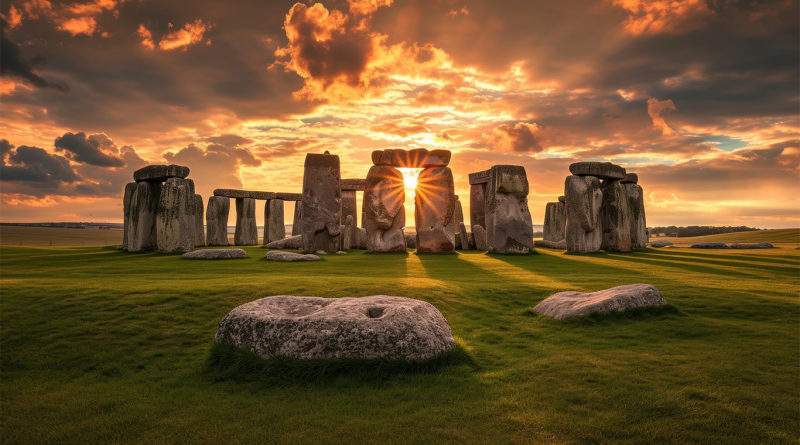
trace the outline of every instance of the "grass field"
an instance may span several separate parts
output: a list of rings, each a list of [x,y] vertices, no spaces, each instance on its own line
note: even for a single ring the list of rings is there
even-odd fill
[[[131,254],[108,247],[3,247],[0,251],[0,368],[1,381],[0,436],[5,444],[124,443],[400,443],[797,443],[800,438],[800,298],[800,243],[759,251],[698,251],[686,248],[654,249],[628,254],[571,255],[543,248],[538,255],[519,257],[466,252],[455,255],[371,255],[356,251],[312,263],[272,263],[258,260],[267,250],[256,247],[246,248],[252,259],[210,262],[181,260],[179,256],[151,253]],[[223,378],[205,367],[220,318],[237,305],[265,296],[281,294],[334,297],[388,294],[422,299],[439,307],[480,368],[448,367],[433,375],[411,374],[380,378],[340,377],[307,382],[253,376]],[[559,321],[536,315],[529,309],[554,292],[565,290],[591,291],[639,281],[656,285],[671,305],[670,310]]]

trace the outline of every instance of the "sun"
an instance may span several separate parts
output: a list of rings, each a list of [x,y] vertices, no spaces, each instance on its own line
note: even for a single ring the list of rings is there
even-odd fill
[[[415,197],[415,191],[417,184],[417,180],[418,176],[423,169],[421,168],[397,168],[403,174],[404,178],[404,185],[406,191],[412,199]]]

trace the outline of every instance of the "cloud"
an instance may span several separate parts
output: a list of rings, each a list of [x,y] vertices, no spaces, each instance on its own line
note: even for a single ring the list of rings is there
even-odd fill
[[[90,37],[93,35],[97,27],[97,21],[92,17],[79,17],[66,19],[59,22],[57,29],[70,33],[73,37],[79,34],[84,34]]]
[[[521,122],[516,124],[512,127],[506,124],[499,125],[493,129],[491,134],[485,134],[484,137],[492,147],[502,151],[540,153],[552,144],[555,133],[554,129],[550,127],[542,127],[535,123],[531,124]]]
[[[137,34],[143,39],[141,43],[143,47],[144,46],[150,49],[154,49],[155,45],[152,37],[152,33],[145,28],[144,24],[140,24],[137,30]]]
[[[458,10],[452,10],[447,13],[448,16],[455,17],[459,15],[460,14],[465,15],[469,15],[469,11],[466,6],[465,6]]]
[[[623,8],[628,12],[628,16],[624,23],[626,31],[636,35],[684,31],[701,26],[703,22],[702,19],[711,12],[706,5],[705,0],[614,0],[614,4]]]
[[[196,144],[192,143],[175,153],[167,152],[162,156],[167,162],[187,166],[191,170],[190,178],[194,180],[198,193],[209,197],[216,188],[224,188],[241,189],[243,185],[240,175],[240,166],[260,166],[262,161],[256,159],[248,149],[233,149],[217,144],[210,144],[204,148]]]
[[[221,134],[223,135],[210,137],[206,138],[206,142],[214,143],[223,145],[229,147],[234,147],[240,145],[246,145],[251,144],[256,141],[251,139],[234,134]]]
[[[214,25],[210,23],[203,23],[202,20],[198,19],[191,23],[186,23],[183,29],[171,32],[162,38],[159,43],[159,47],[163,50],[171,50],[183,48],[185,50],[192,45],[203,40],[203,34],[207,31],[211,29]]]
[[[38,55],[29,61],[24,58],[21,49],[17,45],[8,38],[7,31],[9,26],[5,19],[0,19],[0,26],[1,30],[0,41],[0,76],[5,77],[9,76],[20,79],[38,88],[49,89],[64,92],[69,92],[70,90],[66,84],[58,84],[49,82],[34,72],[35,69],[41,69],[46,63],[46,59],[42,56]]]
[[[113,11],[116,19],[119,12],[116,7],[125,0],[97,0],[86,3],[79,3],[63,4],[56,8],[47,0],[28,0],[22,3],[22,12],[11,6],[8,19],[13,19],[12,29],[21,25],[24,17],[35,20],[41,16],[56,24],[56,29],[67,32],[73,37],[82,34],[91,37],[99,28],[96,18],[104,11]]]
[[[8,25],[8,30],[11,31],[19,27],[22,23],[23,16],[21,12],[15,8],[14,4],[10,4],[8,15],[4,15],[0,14],[0,16],[7,21]]]
[[[370,16],[378,9],[384,6],[391,6],[394,0],[347,0],[349,4],[349,9],[352,14]]]
[[[73,161],[102,167],[125,167],[125,160],[118,158],[119,152],[117,147],[111,139],[103,133],[93,134],[87,138],[85,133],[82,132],[75,134],[68,132],[61,136],[56,138],[54,144],[58,152],[66,152],[67,156]]]
[[[57,188],[63,183],[73,183],[82,179],[75,172],[66,158],[56,155],[52,155],[42,148],[26,146],[21,146],[15,149],[7,140],[3,139],[0,143],[0,148],[2,152],[2,166],[0,172],[0,181],[7,182],[24,182],[35,187],[42,187]]]
[[[674,133],[672,129],[667,125],[662,115],[677,110],[672,100],[659,101],[657,98],[650,98],[647,103],[648,107],[648,113],[652,119],[654,129],[655,128],[661,130],[663,135],[670,135]]]

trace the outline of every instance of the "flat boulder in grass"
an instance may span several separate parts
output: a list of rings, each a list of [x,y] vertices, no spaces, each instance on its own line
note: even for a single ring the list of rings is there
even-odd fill
[[[426,360],[456,347],[450,327],[443,315],[431,303],[403,297],[381,295],[356,298],[324,298],[280,295],[259,299],[235,308],[222,319],[215,337],[215,343],[230,345],[249,350],[266,360],[277,354],[302,359],[333,359],[337,358]]]
[[[229,249],[205,249],[197,250],[183,254],[181,257],[185,259],[232,259],[249,258],[243,249],[233,248]]]
[[[713,242],[709,242],[707,243],[698,243],[691,245],[691,248],[712,249],[725,249],[729,248],[725,243]]]
[[[547,298],[534,307],[537,312],[558,319],[577,317],[593,312],[613,312],[637,307],[652,306],[662,306],[668,304],[655,286],[640,283],[636,284],[619,286],[590,293],[585,293],[570,291],[557,293]]]
[[[661,248],[671,246],[674,244],[671,241],[667,240],[657,240],[655,241],[651,241],[650,244],[653,247],[657,248]]]
[[[290,252],[278,251],[270,251],[265,255],[264,259],[271,261],[285,262],[308,261],[317,261],[321,260],[319,256],[312,254],[302,254]]]
[[[732,249],[760,249],[775,248],[771,243],[764,243],[739,243],[731,244],[730,247]]]

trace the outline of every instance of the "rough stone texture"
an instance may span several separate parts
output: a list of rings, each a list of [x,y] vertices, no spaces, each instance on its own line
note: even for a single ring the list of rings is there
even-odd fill
[[[255,211],[255,199],[251,198],[238,198],[235,200],[236,212],[236,222],[234,238],[234,245],[241,246],[250,246],[257,245],[258,236]]]
[[[436,149],[430,151],[423,148],[409,150],[397,149],[375,150],[372,155],[373,164],[378,165],[388,165],[399,168],[422,168],[445,167],[449,164],[451,157],[451,152],[447,150]]]
[[[348,253],[345,251],[338,251],[334,254],[341,255],[345,255]]]
[[[135,171],[133,176],[136,182],[148,181],[159,182],[163,182],[171,178],[178,178],[185,179],[189,174],[191,170],[187,167],[176,165],[152,165],[141,168]]]
[[[623,183],[626,192],[628,212],[630,219],[630,228],[631,250],[640,250],[646,248],[649,238],[646,221],[644,203],[644,196],[642,187],[634,183]]]
[[[559,202],[565,203],[566,201],[566,200],[565,196],[559,196],[558,199]]]
[[[417,235],[409,233],[411,234],[406,234],[404,235],[406,242],[406,244],[407,248],[411,249],[415,249],[416,247],[416,236]]]
[[[286,235],[285,231],[284,216],[284,201],[279,199],[267,200],[265,204],[264,214],[263,245],[266,245],[273,241],[284,239]]]
[[[633,184],[638,184],[638,175],[635,173],[626,173],[626,174],[625,178],[620,181],[624,184],[632,183]]]
[[[559,201],[546,204],[545,218],[543,228],[543,239],[547,241],[557,242],[565,238],[566,212],[566,206],[564,202]]]
[[[341,179],[340,186],[342,191],[364,191],[366,187],[366,179]]]
[[[449,167],[441,167],[437,168],[426,168],[418,175],[415,196],[416,253],[451,252],[455,250],[455,233],[450,223],[454,216],[456,203],[454,191],[454,184],[452,172]]]
[[[565,184],[566,208],[567,220],[565,228],[565,235],[568,252],[599,252],[602,242],[602,229],[600,215],[600,210],[603,196],[600,179],[592,176],[572,176],[566,177]]]
[[[662,306],[668,303],[656,288],[652,285],[640,283],[636,284],[619,286],[591,293],[585,293],[570,291],[557,293],[545,299],[533,308],[539,313],[559,319],[576,317],[593,312],[613,312],[637,307],[650,306]]]
[[[609,162],[578,162],[570,165],[569,170],[573,175],[584,176],[593,176],[602,179],[625,179],[626,175],[626,170],[622,167]]]
[[[553,249],[557,249],[566,250],[566,240],[562,239],[561,241],[555,242],[547,240],[535,240],[534,243],[535,247],[544,247]]]
[[[297,235],[274,241],[270,243],[265,246],[266,248],[275,249],[302,249],[302,235]]]
[[[227,229],[230,207],[230,198],[217,196],[210,196],[208,202],[208,207],[206,210],[206,244],[209,246],[228,246],[229,244],[227,233]]]
[[[353,223],[349,227],[350,234],[349,235],[351,242],[355,242],[357,236],[358,222],[358,213],[356,197],[356,191],[342,190],[341,194],[342,204],[342,222],[346,224],[348,216],[352,217]]]
[[[181,258],[188,259],[232,259],[249,258],[243,249],[233,248],[228,249],[203,249],[197,250],[183,254]]]
[[[129,252],[149,251],[158,248],[158,234],[157,224],[159,208],[163,187],[161,183],[144,181],[136,184],[131,195],[128,218],[128,225],[126,245]]]
[[[729,248],[725,243],[713,242],[708,242],[706,243],[697,243],[690,246],[691,248],[712,249],[725,249]]]
[[[773,244],[764,242],[765,243],[735,243],[728,246],[732,249],[759,249],[774,248]]]
[[[674,244],[670,241],[666,240],[658,240],[654,241],[651,241],[650,244],[653,247],[659,248],[671,246]]]
[[[279,251],[270,251],[265,255],[264,259],[271,261],[285,262],[308,261],[319,261],[320,257],[316,255],[312,254],[302,254],[289,252]]]
[[[607,180],[602,183],[601,189],[602,191],[602,202],[600,212],[602,231],[601,249],[606,251],[629,252],[632,250],[631,243],[631,221],[626,190],[626,187],[617,180]]]
[[[342,228],[344,231],[342,234],[342,247],[342,251],[351,250],[354,238],[354,233],[355,233],[353,229],[358,229],[354,226],[353,215],[347,215],[345,222]]]
[[[480,225],[472,226],[472,239],[470,240],[470,244],[475,246],[475,249],[481,251],[488,251],[489,247],[487,238],[487,234],[484,228]]]
[[[314,252],[320,250],[328,252],[335,252],[339,250],[339,234],[342,217],[342,208],[340,184],[340,161],[338,155],[324,154],[307,154],[304,166],[302,212],[302,224],[303,250],[307,252]]]
[[[511,165],[495,165],[490,170],[489,181],[486,185],[486,233],[489,253],[518,254],[528,254],[533,246],[533,225],[527,202],[529,189],[527,177],[524,167]]]
[[[292,193],[282,192],[279,192],[275,193],[275,199],[277,199],[285,201],[301,201],[302,199],[302,193]]]
[[[486,212],[485,199],[486,183],[478,183],[470,186],[470,227],[474,227],[475,225],[479,225],[482,227],[486,227],[485,212]]]
[[[489,179],[489,170],[484,170],[486,171],[482,171],[468,174],[469,184],[471,185],[488,183]]]
[[[476,247],[475,238],[472,232],[468,232],[467,235],[467,242],[470,247],[470,250],[474,250],[478,249]]]
[[[156,221],[157,231],[157,249],[162,252],[177,253],[184,253],[194,250],[196,224],[195,213],[195,189],[193,181],[189,179],[171,178],[162,185],[160,196]]]
[[[204,221],[204,205],[202,196],[198,194],[194,195],[195,200],[194,204],[195,228],[195,247],[201,246],[205,246],[206,242],[205,238]]]
[[[254,191],[237,190],[227,189],[217,189],[213,192],[215,196],[220,196],[237,199],[243,199],[247,198],[250,199],[267,200],[276,199],[277,194],[272,192]]]
[[[235,308],[223,318],[215,337],[215,343],[233,345],[253,352],[265,360],[276,354],[302,359],[323,359],[346,358],[373,359],[377,358],[419,360],[429,359],[454,348],[456,344],[447,321],[439,311],[429,303],[408,298],[382,295],[353,298],[323,298],[280,295],[260,299]]]
[[[404,233],[405,219],[404,203],[405,199],[404,178],[400,171],[390,166],[384,165],[377,165],[370,168],[367,177],[363,200],[365,230],[367,239],[367,251],[372,252],[406,252],[406,242]]]
[[[468,233],[465,224],[461,222],[458,227],[459,229],[458,234],[461,242],[461,246],[460,246],[462,250],[474,250],[475,246],[470,243]]]
[[[302,201],[297,201],[299,202],[295,202],[295,206],[293,218],[292,232],[292,236],[302,235]]]
[[[127,241],[128,233],[130,225],[129,217],[132,198],[136,190],[137,186],[137,182],[127,183],[124,191],[123,204],[123,216],[124,220],[123,229],[123,233],[122,250],[128,250]]]
[[[358,249],[364,250],[368,249],[367,245],[368,241],[368,237],[367,234],[366,229],[362,228],[359,228],[358,233]]]

